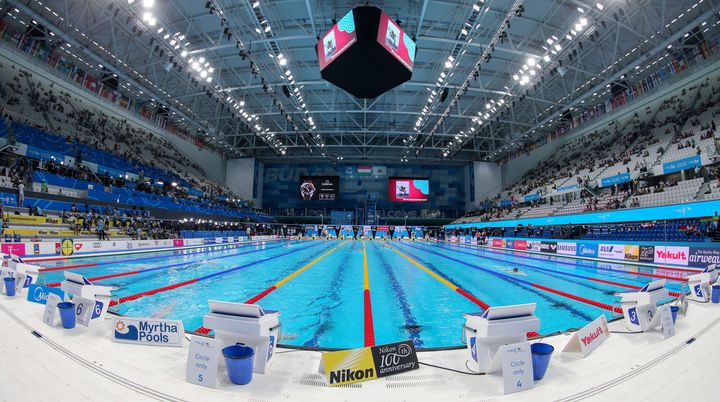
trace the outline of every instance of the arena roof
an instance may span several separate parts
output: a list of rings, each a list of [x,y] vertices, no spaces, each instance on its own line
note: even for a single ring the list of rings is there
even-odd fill
[[[49,40],[83,60],[100,74],[104,68],[119,76],[120,89],[142,100],[168,106],[173,117],[232,155],[256,157],[268,161],[314,161],[440,163],[462,163],[472,160],[496,160],[550,132],[566,111],[606,101],[613,86],[650,72],[649,66],[704,36],[713,36],[719,10],[711,0],[603,0],[597,1],[447,0],[379,1],[370,3],[384,9],[416,41],[417,49],[412,80],[372,100],[357,99],[321,79],[315,47],[318,38],[350,9],[365,2],[312,0],[180,0],[71,0],[27,1],[7,0],[3,10],[25,24],[42,24]]]

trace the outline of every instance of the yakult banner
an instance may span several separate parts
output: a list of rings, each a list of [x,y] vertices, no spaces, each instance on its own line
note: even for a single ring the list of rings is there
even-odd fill
[[[687,266],[689,262],[690,247],[682,246],[656,246],[655,251],[654,262],[660,264],[670,264]]]

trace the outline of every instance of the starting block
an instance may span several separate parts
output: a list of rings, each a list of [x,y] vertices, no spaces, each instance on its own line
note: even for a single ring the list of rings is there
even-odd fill
[[[39,271],[40,267],[38,266],[25,263],[19,256],[13,255],[3,256],[3,263],[0,269],[2,273],[1,277],[14,277],[16,280],[16,293],[20,293],[22,289],[27,287],[36,282],[39,275]]]
[[[239,343],[253,348],[255,352],[253,371],[259,373],[265,373],[272,361],[279,336],[279,330],[280,324],[279,320],[280,312],[265,311],[258,305],[226,302],[209,300],[210,312],[203,317],[203,326],[214,330],[216,339],[221,340],[222,348]]]
[[[712,285],[718,280],[718,273],[716,270],[716,265],[713,264],[706,267],[704,271],[700,273],[687,276],[688,284],[691,291],[690,292],[689,298],[701,302],[708,302],[711,298]]]
[[[95,285],[82,275],[64,271],[65,280],[61,282],[60,287],[66,294],[72,296],[72,300],[76,303],[76,311],[78,322],[87,326],[92,322],[100,322],[107,311],[111,298],[111,292],[114,288],[110,286]],[[83,305],[91,305],[93,309],[83,308]]]
[[[525,304],[495,307],[491,307],[482,313],[469,313],[464,315],[466,320],[464,327],[465,337],[468,349],[472,357],[471,363],[476,371],[487,373],[498,372],[502,370],[501,357],[501,345],[527,342],[527,333],[539,331],[540,321],[534,314],[536,303]]]
[[[621,304],[627,329],[634,332],[639,331],[646,331],[655,327],[660,323],[660,317],[657,313],[657,303],[669,296],[668,291],[665,287],[666,279],[661,279],[647,284],[642,288],[635,292],[630,292],[616,293],[616,295],[621,297]]]

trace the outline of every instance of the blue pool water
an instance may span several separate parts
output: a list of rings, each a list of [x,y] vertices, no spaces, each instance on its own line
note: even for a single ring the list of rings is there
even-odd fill
[[[464,313],[481,311],[480,306],[413,263],[410,259],[490,306],[537,302],[536,314],[541,320],[540,334],[546,334],[582,326],[603,314],[609,319],[614,317],[610,311],[531,286],[535,284],[611,305],[619,299],[614,293],[631,290],[615,285],[590,281],[586,277],[640,286],[654,279],[633,274],[634,271],[678,276],[680,272],[660,272],[653,268],[584,261],[566,257],[549,257],[518,252],[480,249],[472,246],[413,242],[342,241],[291,241],[283,240],[190,250],[90,258],[69,262],[43,263],[47,267],[95,263],[99,266],[72,270],[89,278],[138,271],[133,274],[98,280],[98,283],[117,287],[113,294],[123,301],[114,308],[122,315],[183,320],[186,330],[194,330],[202,326],[202,316],[208,312],[207,299],[243,302],[264,291],[329,251],[327,255],[258,301],[264,309],[281,311],[282,335],[281,344],[321,348],[343,348],[364,346],[364,275],[363,252],[367,254],[368,275],[375,340],[378,344],[410,339],[420,348],[460,346]],[[123,300],[128,296],[177,284],[182,286],[133,300]],[[62,270],[42,273],[42,280],[48,283],[63,280]],[[680,282],[668,282],[668,288],[678,291]]]

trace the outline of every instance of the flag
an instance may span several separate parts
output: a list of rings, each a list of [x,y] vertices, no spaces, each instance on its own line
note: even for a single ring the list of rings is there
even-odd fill
[[[386,176],[387,174],[387,170],[385,166],[373,166],[372,169],[372,175],[377,177],[380,176]]]
[[[371,166],[358,166],[357,168],[357,172],[358,176],[368,176],[372,175],[373,169],[373,167]]]

